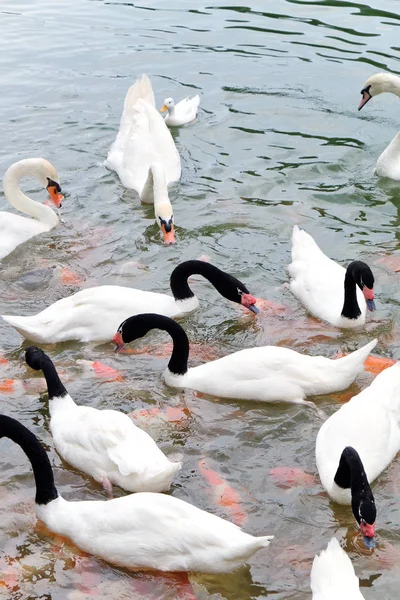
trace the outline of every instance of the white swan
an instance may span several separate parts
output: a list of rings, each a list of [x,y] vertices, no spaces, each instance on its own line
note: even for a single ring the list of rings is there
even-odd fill
[[[0,259],[8,255],[19,245],[31,238],[54,228],[59,222],[58,217],[50,207],[33,200],[22,192],[19,185],[21,179],[26,176],[33,176],[46,188],[52,200],[57,207],[61,207],[62,196],[57,172],[50,162],[42,158],[29,158],[17,162],[10,166],[3,177],[3,187],[6,198],[13,207],[33,218],[27,218],[7,212],[0,212]]]
[[[341,547],[337,539],[333,537],[328,544],[326,549],[314,558],[310,576],[311,582],[312,600],[354,600],[365,600],[359,589],[359,579],[355,574],[353,566],[349,557]]]
[[[370,99],[382,93],[387,92],[392,93],[400,97],[400,77],[390,73],[378,73],[370,77],[365,83],[361,91],[362,99],[357,110],[361,110]],[[380,156],[377,161],[375,172],[378,176],[390,178],[394,180],[400,180],[400,131]]]
[[[333,360],[319,356],[306,356],[286,348],[271,346],[252,348],[239,351],[214,361],[188,369],[189,343],[186,333],[180,325],[168,317],[150,313],[133,316],[121,324],[113,340],[118,351],[123,345],[146,335],[149,330],[156,328],[167,331],[171,335],[173,342],[173,349],[171,358],[164,374],[165,382],[172,387],[189,388],[207,394],[220,397],[247,400],[256,400],[268,402],[281,401],[303,404],[313,404],[304,400],[305,396],[325,394],[346,389],[363,369],[363,362],[378,341],[374,340],[358,350],[340,359]]]
[[[242,565],[258,550],[268,546],[273,536],[254,537],[244,532],[237,526],[172,496],[147,492],[133,494],[107,501],[86,501],[76,502],[66,501],[58,494],[48,456],[34,434],[16,420],[6,416],[0,416],[0,437],[7,437],[19,444],[31,462],[36,484],[36,515],[51,531],[68,538],[81,549],[117,566],[133,569],[154,569],[164,571],[193,571],[211,573],[228,572]]]
[[[132,492],[161,492],[169,489],[174,476],[181,467],[181,463],[169,461],[150,436],[135,425],[127,415],[114,410],[101,410],[76,404],[63,385],[51,359],[39,348],[33,346],[26,349],[25,354],[26,363],[35,370],[42,370],[47,384],[49,400],[50,428],[57,451],[66,462],[89,475],[104,486],[112,496],[112,483]]]
[[[293,229],[292,242],[292,262],[288,267],[288,271],[291,277],[289,288],[311,314],[336,326],[343,328],[353,328],[361,326],[365,323],[366,309],[375,310],[373,285],[374,277],[369,266],[360,261],[354,261],[345,269],[324,254],[310,235],[296,225]]]
[[[132,315],[151,310],[175,318],[180,317],[195,310],[199,305],[198,299],[189,288],[187,281],[189,276],[199,274],[206,278],[222,296],[247,308],[254,313],[258,312],[255,299],[238,279],[210,264],[202,261],[193,260],[184,262],[177,266],[171,275],[170,283],[173,296],[114,285],[107,285],[84,289],[66,298],[61,299],[34,316],[20,316],[2,315],[2,318],[15,328],[26,338],[36,343],[53,343],[71,340],[102,342],[111,341],[121,321]]]
[[[373,538],[375,526],[376,510],[373,496],[370,485],[390,463],[400,449],[400,364],[396,363],[379,374],[371,385],[355,396],[324,422],[318,433],[316,441],[316,463],[322,484],[332,499],[341,504],[351,505],[354,516],[360,526],[360,530],[366,538]]]
[[[173,211],[168,195],[168,184],[179,180],[181,175],[181,166],[180,157],[170,132],[163,119],[156,109],[153,91],[149,78],[144,75],[129,88],[126,96],[118,134],[109,151],[105,164],[107,168],[116,171],[122,183],[125,187],[136,191],[144,203],[154,203],[156,221],[163,233],[165,243],[171,243],[175,241],[173,222]]]
[[[192,121],[196,118],[200,101],[199,95],[195,95],[193,98],[187,97],[176,104],[172,98],[167,98],[164,100],[164,104],[160,110],[162,112],[169,111],[165,117],[165,123],[169,126],[178,126],[186,124]]]

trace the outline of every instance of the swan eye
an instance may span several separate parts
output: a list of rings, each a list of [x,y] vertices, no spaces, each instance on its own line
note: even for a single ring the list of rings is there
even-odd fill
[[[242,294],[244,293],[241,289],[237,288],[238,295],[240,296],[244,295]]]

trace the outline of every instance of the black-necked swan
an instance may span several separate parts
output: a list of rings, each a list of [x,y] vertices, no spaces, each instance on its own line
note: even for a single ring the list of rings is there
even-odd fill
[[[231,301],[240,304],[255,313],[259,312],[256,304],[256,300],[241,281],[211,264],[198,260],[190,260],[182,263],[173,270],[170,279],[170,285],[173,296],[165,294],[112,285],[106,285],[84,289],[68,297],[60,299],[36,315],[24,316],[1,315],[4,320],[14,327],[24,337],[36,343],[53,343],[74,340],[85,342],[93,341],[98,343],[111,341],[120,323],[131,315],[146,312],[150,310],[174,318],[182,317],[198,308],[199,302],[188,285],[188,278],[192,275],[200,275],[207,279],[222,296]]]
[[[287,267],[291,278],[289,287],[292,292],[312,315],[335,326],[343,328],[353,328],[360,327],[365,324],[366,309],[375,310],[374,295],[374,277],[370,268],[366,263],[359,261],[353,261],[346,269],[325,255],[310,235],[296,225],[293,229],[292,240],[292,263]]]
[[[328,544],[326,549],[319,554],[315,556],[312,567],[310,577],[311,582],[312,600],[365,600],[359,589],[359,579],[355,574],[353,566],[349,557],[341,547],[337,539],[333,537]]]
[[[392,93],[400,97],[400,77],[390,73],[378,73],[370,77],[365,83],[361,91],[362,99],[357,110],[361,110],[364,105],[373,97],[385,92]],[[378,176],[390,178],[394,180],[400,180],[400,131],[379,157],[377,161],[375,172]]]
[[[376,514],[375,502],[370,485],[390,463],[400,450],[400,364],[396,363],[379,374],[369,386],[345,404],[325,421],[319,430],[316,441],[316,463],[322,484],[332,499],[340,504],[351,505],[353,514],[367,543],[374,537]]]
[[[55,486],[52,469],[46,452],[35,435],[15,419],[0,415],[0,437],[7,437],[19,444],[31,462],[36,484],[36,515],[54,533],[68,538],[79,548],[117,566],[133,569],[152,569],[164,571],[193,571],[209,573],[229,572],[242,565],[258,550],[268,546],[273,536],[255,537],[244,532],[236,525],[200,509],[180,499],[164,494],[142,492],[106,501],[66,501],[59,494]]]
[[[181,174],[181,161],[172,136],[164,120],[155,107],[154,93],[149,78],[144,74],[128,90],[124,103],[124,107],[117,136],[111,147],[104,165],[117,173],[122,183],[126,188],[135,190],[143,203],[154,204],[155,219],[163,234],[165,243],[175,243],[173,210],[168,195],[168,183],[179,181]]]
[[[13,207],[32,218],[25,217],[4,211],[0,212],[0,259],[8,255],[19,245],[37,235],[51,230],[59,223],[59,219],[55,212],[48,206],[33,200],[22,192],[19,185],[22,178],[26,176],[34,176],[47,190],[51,199],[57,208],[60,208],[63,199],[57,171],[50,162],[42,158],[28,158],[16,162],[7,169],[3,179],[3,187],[6,198]]]
[[[68,393],[61,381],[51,358],[39,348],[32,346],[25,350],[25,362],[36,371],[41,370],[46,380],[48,390],[51,433],[58,453],[68,463],[77,469],[87,474],[103,485],[111,496],[113,483],[131,492],[161,492],[169,489],[174,476],[181,467],[181,463],[170,461],[146,432],[136,426],[127,415],[115,410],[99,410],[92,407],[77,405]]]
[[[187,97],[183,99],[176,104],[173,98],[169,97],[164,100],[164,104],[160,110],[162,112],[167,112],[165,119],[165,123],[169,126],[180,126],[191,122],[196,118],[200,101],[199,95],[195,95],[193,98]]]
[[[199,392],[223,398],[265,401],[263,402],[283,401],[302,404],[315,405],[303,399],[308,396],[324,394],[346,389],[363,369],[363,362],[378,341],[374,340],[358,350],[342,358],[334,360],[319,356],[307,356],[290,349],[274,346],[257,347],[242,350],[216,360],[188,369],[189,341],[184,329],[178,323],[167,317],[151,313],[132,316],[121,324],[113,339],[117,351],[125,344],[142,337],[152,329],[160,329],[169,333],[173,341],[173,351],[164,376],[166,384],[172,387],[193,389]]]

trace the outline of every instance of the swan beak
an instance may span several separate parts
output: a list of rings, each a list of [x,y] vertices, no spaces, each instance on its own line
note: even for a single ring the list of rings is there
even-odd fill
[[[123,348],[124,344],[123,337],[122,339],[122,334],[119,332],[117,332],[114,336],[112,340],[113,344],[114,342],[115,344],[114,352],[118,352]]]
[[[259,314],[260,310],[256,305],[256,298],[252,296],[253,295],[247,293],[243,293],[241,296],[241,304],[255,314]]]
[[[164,104],[160,110],[161,113],[162,111],[162,113],[168,110],[167,106]]]
[[[368,548],[372,548],[375,547],[375,538],[374,540],[375,532],[375,523],[371,525],[362,521],[360,524],[360,530],[363,536],[363,539],[365,544]]]
[[[53,185],[50,185],[46,188],[48,192],[51,199],[57,208],[61,208],[64,197],[57,189],[57,187]]]
[[[167,245],[171,244],[175,244],[176,242],[174,230],[174,226],[173,225],[168,223],[167,226],[163,221],[161,224],[161,230],[163,234],[164,242]]]
[[[374,290],[370,289],[365,286],[364,286],[362,290],[363,293],[366,300],[368,310],[373,311],[377,308],[376,307],[374,300]]]
[[[367,90],[365,90],[365,89],[361,91],[362,97],[362,99],[358,107],[358,111],[360,111],[363,107],[372,97]]]

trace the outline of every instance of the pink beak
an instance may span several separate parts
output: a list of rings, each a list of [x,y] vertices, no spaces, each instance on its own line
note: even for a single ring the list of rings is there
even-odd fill
[[[372,96],[366,91],[367,90],[363,91],[363,96],[361,101],[358,107],[358,111],[360,111],[365,104],[370,100]]]
[[[363,521],[360,525],[360,529],[363,536],[369,538],[373,538],[375,535],[375,523],[371,525],[364,522]]]

